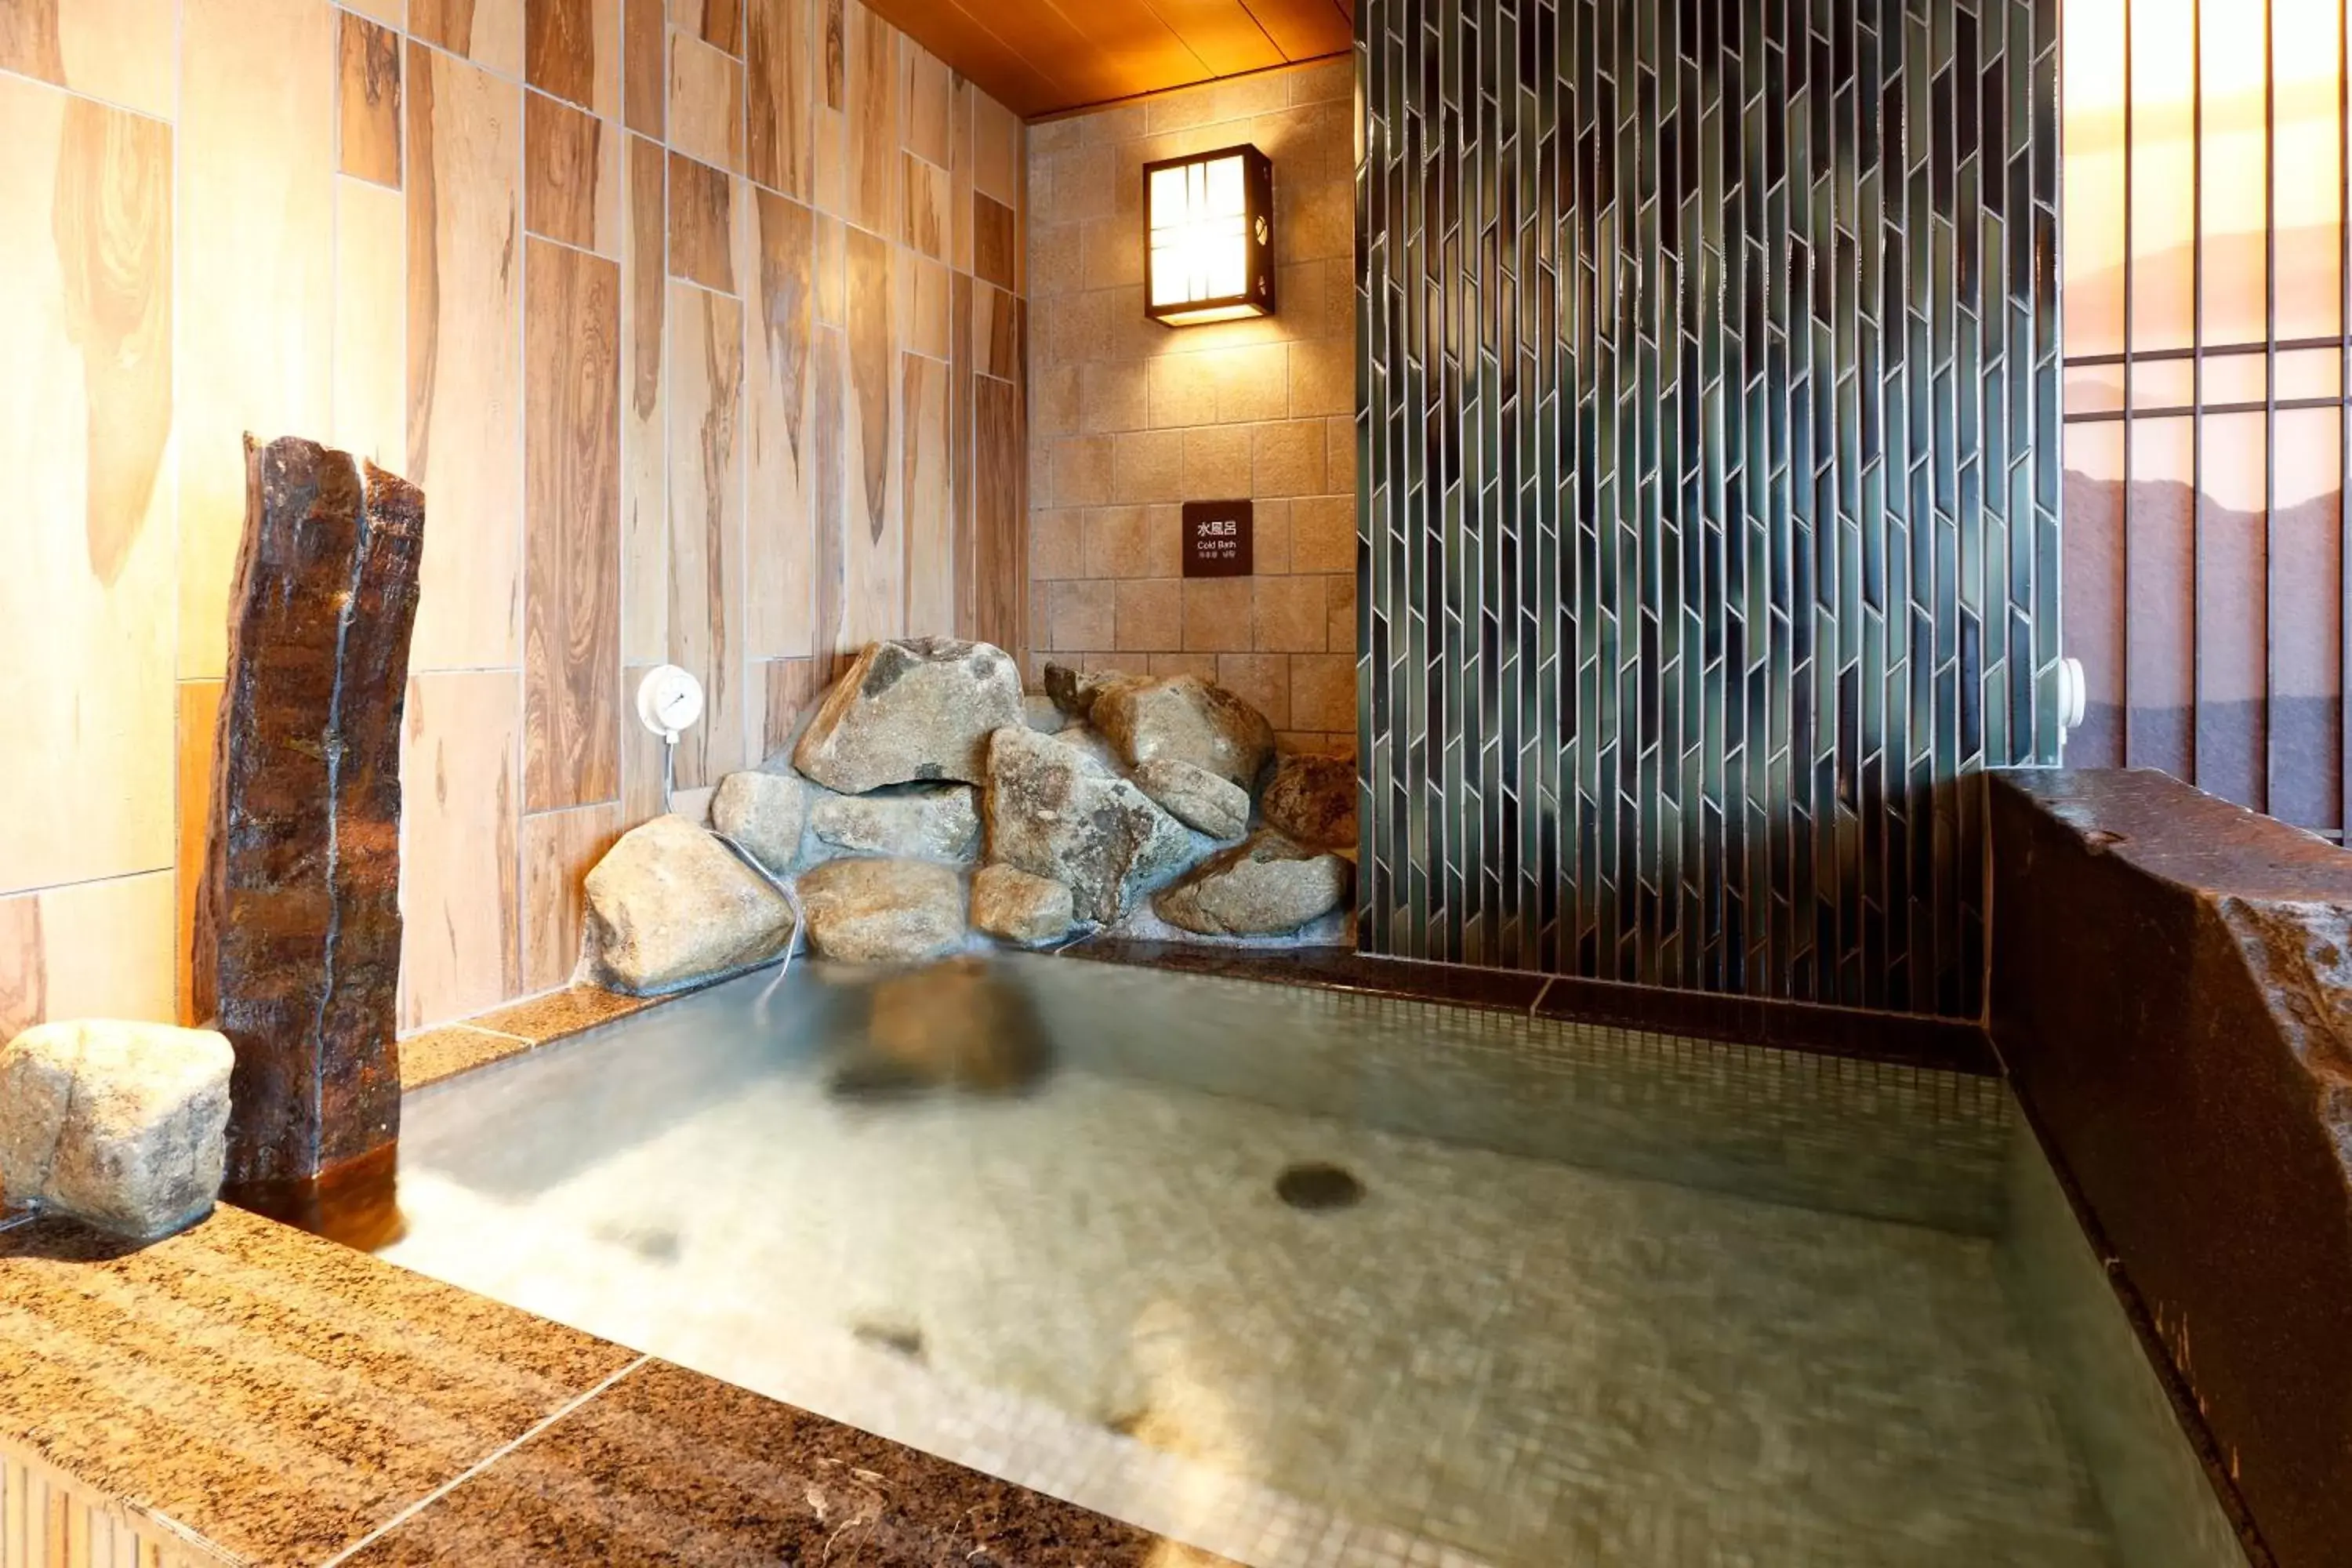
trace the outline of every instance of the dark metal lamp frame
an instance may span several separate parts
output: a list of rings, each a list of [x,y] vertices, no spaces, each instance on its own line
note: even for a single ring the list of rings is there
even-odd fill
[[[1146,163],[1142,169],[1141,231],[1146,269],[1145,298],[1147,316],[1171,328],[1272,315],[1276,308],[1275,271],[1271,241],[1274,218],[1273,171],[1270,158],[1253,144],[1244,143]],[[1150,282],[1152,220],[1151,182],[1157,171],[1214,162],[1239,155],[1244,172],[1246,257],[1244,290],[1234,294],[1154,306]]]

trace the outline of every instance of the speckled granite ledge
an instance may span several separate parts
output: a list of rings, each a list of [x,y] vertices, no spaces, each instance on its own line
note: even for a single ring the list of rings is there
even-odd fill
[[[135,1250],[66,1221],[40,1217],[0,1229],[0,1449],[48,1468],[203,1552],[255,1564],[802,1563],[1131,1568],[1213,1562],[1140,1531],[771,1401],[226,1206],[183,1235]]]
[[[692,992],[656,998],[641,998],[584,985],[573,986],[499,1007],[465,1020],[420,1032],[398,1041],[402,1091],[408,1092],[467,1071],[562,1040]]]

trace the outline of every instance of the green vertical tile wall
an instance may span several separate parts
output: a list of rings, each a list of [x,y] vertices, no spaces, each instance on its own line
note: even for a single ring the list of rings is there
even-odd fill
[[[1965,1016],[1977,1010],[1982,948],[1980,817],[1969,775],[1983,767],[2055,759],[2059,574],[2056,9],[2053,0],[1635,4],[1633,0],[1362,0],[1357,14],[1366,141],[1360,182],[1362,946],[1370,952],[1768,996]]]

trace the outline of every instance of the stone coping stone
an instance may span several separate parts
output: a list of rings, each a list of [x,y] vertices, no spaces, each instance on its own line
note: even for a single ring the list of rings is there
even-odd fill
[[[2147,770],[2021,770],[1991,776],[1990,819],[1993,868],[1990,1008],[1992,1037],[2051,1152],[2076,1186],[2096,1232],[2161,1338],[2177,1403],[2199,1410],[2235,1482],[2221,1499],[2284,1565],[2343,1564],[2352,1554],[2352,852]]]

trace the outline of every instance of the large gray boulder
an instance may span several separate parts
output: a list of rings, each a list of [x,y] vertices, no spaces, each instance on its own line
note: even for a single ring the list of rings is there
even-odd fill
[[[1163,759],[1186,762],[1224,778],[1244,790],[1251,790],[1275,746],[1274,731],[1265,717],[1229,691],[1189,675],[1142,681],[1111,681],[1094,693],[1087,710],[1091,724],[1109,739],[1130,767]]]
[[[974,874],[971,890],[971,921],[975,928],[989,935],[1024,945],[1052,941],[1066,934],[1076,920],[1071,889],[1058,880],[1034,875],[1005,864],[991,864]]]
[[[710,806],[713,827],[751,853],[771,873],[787,875],[799,856],[803,828],[809,816],[805,782],[793,774],[748,770],[729,774],[719,784]]]
[[[849,858],[829,861],[808,871],[799,879],[798,891],[807,923],[811,949],[821,956],[857,963],[915,963],[940,958],[962,946],[966,936],[965,902],[961,877],[950,867],[919,859]]]
[[[1213,858],[1155,898],[1154,910],[1162,919],[1187,931],[1212,935],[1258,935],[1288,932],[1341,906],[1351,889],[1353,867],[1343,858],[1306,848],[1273,833],[1262,832],[1248,842]]]
[[[1358,775],[1352,762],[1309,754],[1284,757],[1262,797],[1261,807],[1266,825],[1302,845],[1318,848],[1355,850],[1357,844]]]
[[[0,1190],[8,1199],[65,1213],[101,1228],[142,1239],[168,1235],[208,1213],[223,1182],[233,1048],[220,1033],[130,1021],[61,1021],[34,1026],[0,1048]]]
[[[793,763],[806,777],[842,794],[860,794],[892,784],[956,779],[976,784],[984,780],[988,735],[999,727],[1024,722],[1022,683],[1013,658],[991,645],[933,637],[878,642],[868,647],[828,692],[798,742]]]
[[[790,946],[795,924],[791,905],[778,890],[708,831],[673,814],[646,822],[623,837],[588,875],[585,883],[587,958],[594,979],[608,988],[640,996],[662,994],[749,969],[780,957]]]
[[[1022,725],[997,730],[991,742],[985,808],[990,857],[1021,870],[1069,887],[1076,919],[1107,923],[1118,920],[1144,890],[1184,866],[1193,853],[1192,834],[1135,786],[1061,738],[1040,735]]]
[[[1191,763],[1171,757],[1155,757],[1134,767],[1132,777],[1137,785],[1154,801],[1188,826],[1215,839],[1229,840],[1242,837],[1248,829],[1251,803],[1249,792],[1227,779]]]
[[[968,863],[977,857],[981,823],[975,791],[966,784],[909,785],[860,796],[824,795],[811,812],[811,826],[818,838],[839,848],[875,855]]]

